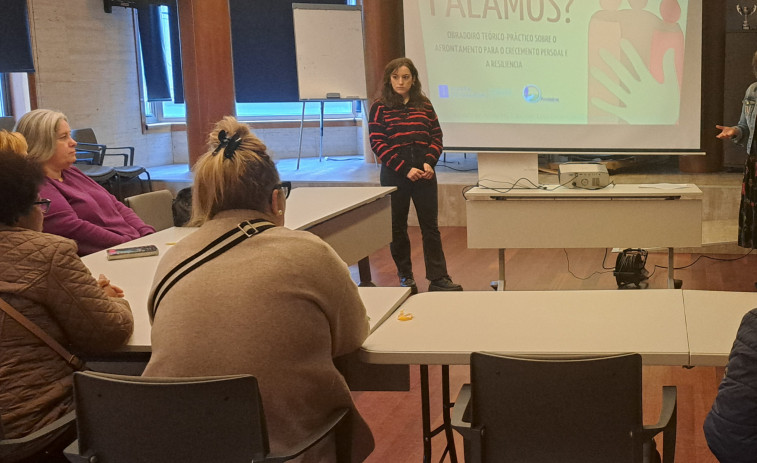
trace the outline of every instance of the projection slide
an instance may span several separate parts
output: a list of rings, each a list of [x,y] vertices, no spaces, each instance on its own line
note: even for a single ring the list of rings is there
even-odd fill
[[[701,5],[699,1],[671,0],[405,0],[406,53],[418,66],[424,90],[434,104],[445,132],[445,145],[466,148],[496,149],[611,150],[691,150],[699,148],[701,47]]]

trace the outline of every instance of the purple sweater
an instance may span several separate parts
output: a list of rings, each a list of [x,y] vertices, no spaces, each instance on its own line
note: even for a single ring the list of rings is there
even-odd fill
[[[44,219],[42,231],[72,239],[78,243],[78,255],[84,256],[155,232],[154,228],[144,223],[132,210],[121,203],[103,187],[92,180],[76,168],[72,167],[62,172],[64,181],[61,182],[48,178],[39,191],[40,197],[50,199],[50,208]]]

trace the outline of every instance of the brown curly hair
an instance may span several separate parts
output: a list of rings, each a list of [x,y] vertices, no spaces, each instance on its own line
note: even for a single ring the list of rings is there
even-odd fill
[[[410,106],[416,106],[429,101],[422,90],[417,69],[413,63],[409,58],[404,57],[391,60],[385,67],[381,85],[377,99],[389,107],[397,107],[403,105],[403,98],[393,90],[391,79],[391,74],[404,65],[409,69],[413,79],[413,84],[409,92],[409,99],[407,104]]]

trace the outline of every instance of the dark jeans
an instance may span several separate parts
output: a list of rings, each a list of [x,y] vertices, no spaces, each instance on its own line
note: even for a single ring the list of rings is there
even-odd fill
[[[426,272],[426,278],[431,281],[444,277],[448,277],[446,263],[442,246],[440,233],[438,227],[438,193],[436,176],[430,180],[421,179],[414,182],[382,165],[380,175],[380,182],[382,186],[394,186],[398,189],[391,194],[392,232],[391,253],[397,267],[399,277],[412,277],[411,245],[407,231],[407,223],[411,198],[414,204],[422,234],[422,239]]]

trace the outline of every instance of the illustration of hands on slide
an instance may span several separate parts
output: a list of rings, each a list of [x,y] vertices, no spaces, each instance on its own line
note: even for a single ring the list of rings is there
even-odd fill
[[[443,122],[475,122],[501,124],[586,124],[676,125],[680,118],[689,0],[418,0],[415,4],[419,18],[424,53],[421,57],[411,57],[417,62],[421,61],[428,78],[426,90]]]
[[[663,59],[663,82],[658,82],[637,52],[627,40],[623,39],[620,44],[625,56],[630,62],[635,76],[614,56],[605,49],[600,49],[600,55],[617,77],[617,82],[600,69],[592,67],[591,75],[616,97],[620,104],[612,104],[598,97],[592,97],[591,104],[608,113],[616,115],[620,119],[630,124],[675,124],[679,116],[680,91],[674,63],[674,49],[667,49]]]

